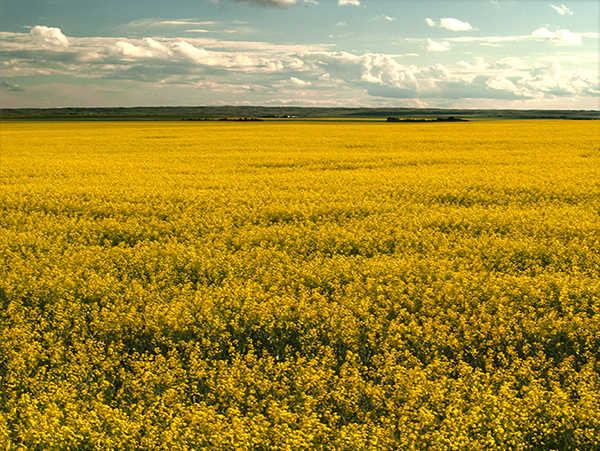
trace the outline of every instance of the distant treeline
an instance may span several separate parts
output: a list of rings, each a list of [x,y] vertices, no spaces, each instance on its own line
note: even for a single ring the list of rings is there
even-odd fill
[[[296,118],[338,118],[353,119],[370,118],[427,119],[433,120],[437,118],[453,116],[468,119],[485,118],[508,119],[600,119],[600,110],[495,110],[415,108],[325,108],[303,107],[225,106],[200,106],[198,107],[143,107],[121,108],[28,108],[21,109],[5,108],[0,109],[0,119],[47,120],[188,120],[235,118],[289,119]]]
[[[415,123],[428,122],[467,122],[468,120],[457,118],[450,116],[451,117],[445,118],[438,117],[437,119],[402,119],[395,117],[388,117],[387,122]]]
[[[180,120],[187,121],[241,121],[245,122],[250,121],[261,121],[264,119],[256,118],[249,118],[246,117],[242,118],[220,118],[216,119],[212,118],[184,118]]]

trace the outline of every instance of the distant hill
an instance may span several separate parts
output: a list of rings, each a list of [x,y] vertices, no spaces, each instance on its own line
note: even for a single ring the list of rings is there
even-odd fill
[[[0,119],[9,120],[183,120],[214,119],[229,118],[233,119],[240,118],[286,119],[295,118],[303,119],[336,118],[355,119],[380,118],[384,120],[389,117],[400,119],[414,118],[419,119],[433,119],[452,116],[466,119],[600,119],[600,110],[497,110],[406,108],[323,108],[301,107],[225,106],[200,106],[198,107],[143,107],[121,108],[71,108],[19,109],[6,108],[0,109]]]

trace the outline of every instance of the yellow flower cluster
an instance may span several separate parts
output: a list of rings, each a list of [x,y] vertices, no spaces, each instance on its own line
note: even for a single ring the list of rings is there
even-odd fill
[[[0,449],[19,450],[600,450],[600,142],[597,124],[584,121],[508,121],[429,124],[271,122],[1,123],[0,172]]]

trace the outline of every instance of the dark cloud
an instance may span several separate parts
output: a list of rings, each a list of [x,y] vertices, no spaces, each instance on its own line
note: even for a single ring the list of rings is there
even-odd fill
[[[62,52],[45,49],[33,50],[35,49],[27,49],[23,50],[0,50],[0,58],[7,60],[15,59],[19,60],[28,61],[33,64],[40,65],[55,63],[71,64],[75,63],[79,60],[81,55],[74,51],[64,51]]]
[[[21,92],[25,91],[25,89],[16,84],[14,84],[4,80],[0,84],[1,87],[6,90],[14,92]]]

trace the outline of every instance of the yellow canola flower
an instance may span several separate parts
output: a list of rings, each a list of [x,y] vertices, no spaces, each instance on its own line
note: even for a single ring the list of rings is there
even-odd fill
[[[599,354],[600,318],[600,259],[598,239],[600,160],[597,124],[587,121],[513,121],[418,124],[295,122],[184,122],[2,122],[0,216],[0,444],[11,450],[397,450],[592,450],[600,448]]]

